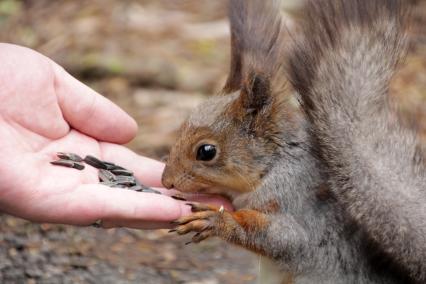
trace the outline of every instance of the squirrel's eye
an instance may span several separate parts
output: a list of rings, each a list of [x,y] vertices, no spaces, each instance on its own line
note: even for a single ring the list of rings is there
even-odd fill
[[[216,148],[214,145],[210,144],[204,144],[200,146],[197,151],[197,156],[196,158],[197,160],[208,161],[212,160],[216,155]]]

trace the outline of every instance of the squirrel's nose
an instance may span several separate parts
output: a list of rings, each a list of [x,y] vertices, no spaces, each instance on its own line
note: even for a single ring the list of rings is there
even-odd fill
[[[171,172],[168,166],[166,166],[162,175],[162,183],[165,188],[170,189],[174,187],[173,182],[173,180]]]

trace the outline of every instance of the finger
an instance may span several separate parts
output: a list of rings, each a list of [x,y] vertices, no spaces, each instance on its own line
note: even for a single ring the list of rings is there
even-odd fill
[[[69,74],[61,67],[52,61],[52,65],[55,75],[55,90],[58,97],[59,104],[65,119],[72,127],[82,132],[99,140],[117,143],[125,143],[134,138],[137,130],[136,122],[120,108],[110,101],[76,79]]]
[[[121,227],[137,229],[153,230],[154,229],[169,229],[173,227],[173,225],[168,222],[154,222],[146,221],[134,220],[136,221],[128,220],[102,220],[101,224],[101,228],[105,228],[104,229]]]
[[[74,225],[89,225],[98,220],[103,220],[108,226],[126,226],[130,224],[133,227],[144,228],[145,224],[148,228],[159,227],[163,224],[168,223],[184,215],[190,214],[190,208],[183,202],[175,200],[167,196],[151,193],[146,193],[136,192],[124,189],[113,189],[102,185],[94,184],[88,184],[80,186],[73,192],[52,197],[37,206],[43,207],[46,216],[41,216],[37,218],[46,222],[71,224]],[[50,208],[50,210],[46,212],[44,208]]]
[[[108,143],[100,143],[102,159],[108,161],[115,163],[121,166],[134,172],[135,176],[143,183],[150,186],[162,187],[161,178],[164,167],[164,164],[155,160],[151,159],[138,155],[124,146]]]

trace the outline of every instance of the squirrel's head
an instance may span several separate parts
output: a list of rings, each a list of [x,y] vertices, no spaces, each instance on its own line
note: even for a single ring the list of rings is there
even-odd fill
[[[183,192],[218,193],[232,198],[241,193],[254,190],[275,161],[284,142],[283,135],[292,128],[291,117],[287,108],[282,105],[283,99],[282,93],[272,94],[268,80],[259,76],[253,76],[250,83],[240,90],[226,95],[216,96],[211,98],[199,106],[182,125],[176,144],[171,149],[162,178],[163,185],[167,188],[175,188]]]
[[[291,137],[294,128],[288,107],[283,106],[284,97],[283,59],[285,31],[282,27],[281,15],[275,2],[253,1],[230,1],[229,12],[231,31],[231,58],[230,73],[223,91],[226,95],[216,96],[198,107],[181,128],[179,138],[171,150],[162,179],[163,185],[168,188],[175,188],[184,192],[219,193],[230,197],[256,189],[264,176],[272,166],[288,142],[285,136]]]

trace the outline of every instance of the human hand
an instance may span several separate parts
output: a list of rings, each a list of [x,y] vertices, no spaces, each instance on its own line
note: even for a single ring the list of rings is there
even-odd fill
[[[98,177],[96,169],[88,167],[82,171],[50,165],[56,151],[73,152],[83,156],[90,154],[105,160],[116,163],[134,171],[136,177],[149,186],[161,186],[160,179],[164,164],[137,155],[119,144],[128,142],[136,135],[137,124],[123,111],[111,102],[74,78],[53,61],[30,49],[8,44],[0,44],[0,125],[0,210],[19,217],[38,222],[60,223],[78,225],[88,225],[100,219],[104,227],[124,226],[139,228],[151,228],[168,227],[169,222],[191,212],[184,202],[175,200],[165,195],[135,192],[128,190],[114,189],[98,184]]]

